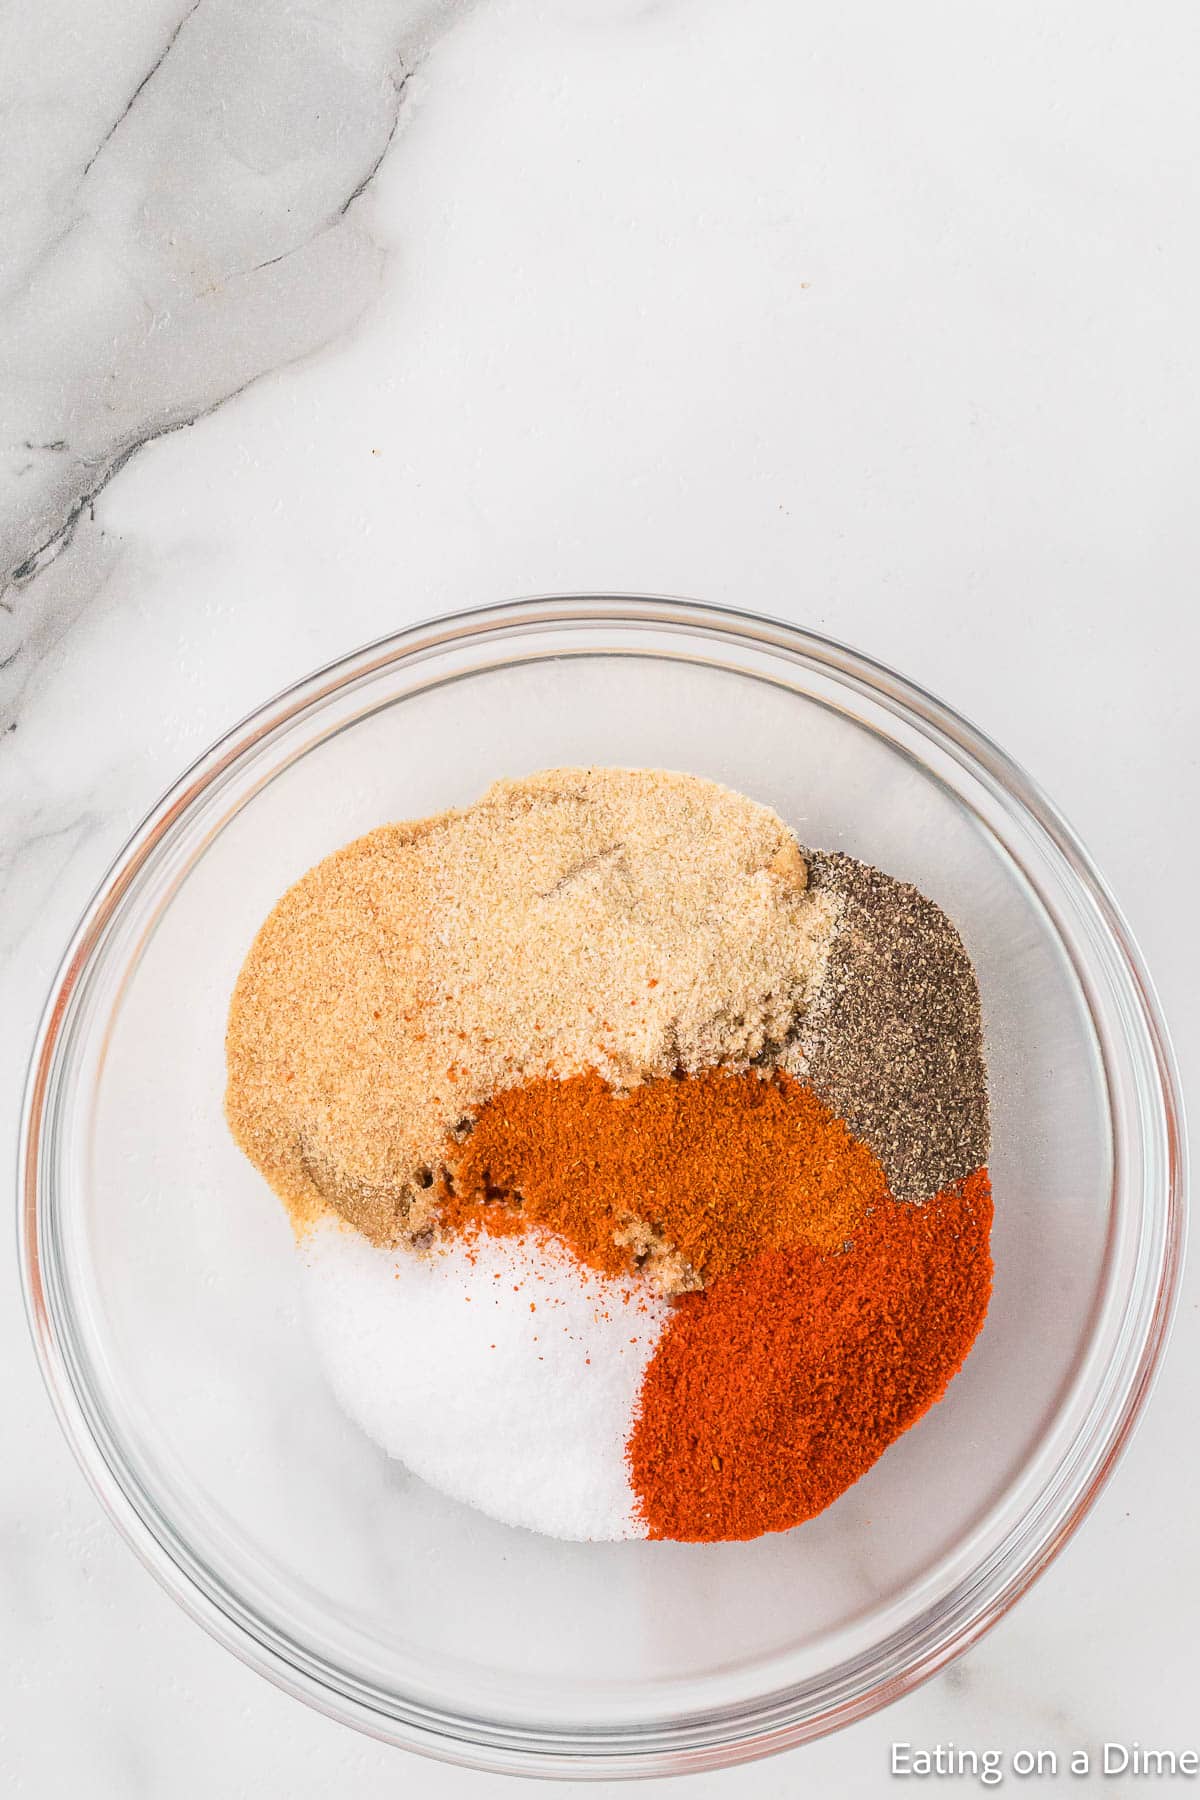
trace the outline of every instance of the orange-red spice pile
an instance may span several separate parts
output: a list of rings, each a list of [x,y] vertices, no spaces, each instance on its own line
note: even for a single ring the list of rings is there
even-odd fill
[[[992,1284],[988,1241],[992,1211],[987,1172],[981,1169],[957,1187],[920,1206],[889,1200],[864,1220],[849,1252],[834,1256],[804,1244],[767,1251],[705,1292],[683,1295],[648,1368],[628,1453],[634,1488],[652,1537],[697,1541],[750,1538],[796,1525],[827,1507],[943,1394],[983,1323]]]
[[[770,1077],[712,1069],[688,1078],[653,1080],[620,1094],[594,1074],[532,1082],[499,1094],[485,1105],[464,1143],[447,1151],[453,1173],[443,1212],[446,1225],[509,1232],[535,1225],[559,1235],[587,1264],[609,1273],[631,1272],[640,1260],[668,1291],[715,1281],[761,1251],[803,1243],[840,1251],[867,1210],[884,1202],[888,1189],[879,1162],[810,1090],[782,1072]]]

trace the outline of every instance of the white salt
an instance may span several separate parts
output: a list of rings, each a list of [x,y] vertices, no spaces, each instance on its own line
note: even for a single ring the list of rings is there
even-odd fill
[[[332,1386],[345,1410],[380,1446],[428,1483],[502,1521],[568,1540],[610,1540],[643,1536],[624,1454],[641,1380],[670,1308],[643,1288],[587,1270],[552,1240],[530,1236],[452,1240],[428,1255],[379,1247],[338,1223],[311,1231],[304,1245],[310,1315]]]

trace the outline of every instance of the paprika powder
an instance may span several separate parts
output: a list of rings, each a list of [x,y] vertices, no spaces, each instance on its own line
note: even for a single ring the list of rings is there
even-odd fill
[[[983,1324],[992,1285],[989,1240],[992,1211],[988,1173],[983,1169],[921,1206],[888,1199],[862,1221],[851,1249],[832,1255],[809,1244],[767,1249],[707,1290],[681,1297],[643,1377],[638,1414],[626,1449],[631,1478],[650,1537],[691,1541],[743,1539],[790,1528],[822,1511],[866,1471],[895,1439],[941,1397]]]

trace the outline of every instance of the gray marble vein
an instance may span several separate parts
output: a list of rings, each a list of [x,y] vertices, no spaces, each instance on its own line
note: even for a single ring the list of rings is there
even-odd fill
[[[28,122],[29,96],[7,108],[9,148],[25,148],[48,190],[15,210],[18,226],[0,282],[0,728],[39,654],[60,637],[103,575],[103,558],[94,548],[66,582],[48,583],[44,573],[76,531],[100,488],[151,438],[191,423],[266,373],[308,355],[349,327],[375,295],[382,255],[354,204],[371,181],[395,136],[408,79],[455,11],[455,0],[352,0],[297,8],[286,0],[162,0],[141,12],[141,32],[122,24],[123,40],[103,64],[99,98],[89,99],[86,135],[69,128],[48,164],[38,161],[39,135]],[[21,36],[41,7],[27,0],[0,16],[11,54],[0,58],[21,100]],[[73,54],[90,54],[76,32]],[[60,136],[53,112],[42,123]]]

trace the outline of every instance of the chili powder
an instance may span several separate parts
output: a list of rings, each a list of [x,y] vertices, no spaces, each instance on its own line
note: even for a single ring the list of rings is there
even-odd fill
[[[869,1209],[884,1204],[888,1191],[881,1164],[812,1091],[784,1073],[732,1072],[714,1068],[682,1079],[656,1078],[620,1093],[594,1073],[528,1083],[497,1094],[482,1108],[464,1141],[446,1150],[452,1179],[440,1202],[445,1229],[475,1228],[501,1233],[539,1226],[564,1240],[584,1262],[608,1274],[632,1273],[639,1262],[656,1285],[669,1293],[717,1280],[766,1248],[782,1249],[803,1242],[828,1251],[842,1250]]]

